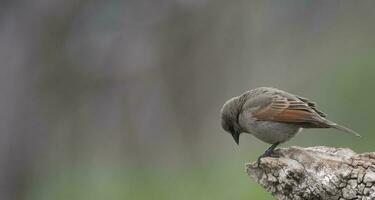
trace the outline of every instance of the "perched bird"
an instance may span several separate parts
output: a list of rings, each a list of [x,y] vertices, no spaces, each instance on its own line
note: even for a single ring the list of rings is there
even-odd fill
[[[344,127],[326,119],[326,115],[317,109],[315,103],[307,99],[275,88],[267,87],[260,87],[246,92],[241,95],[228,100],[223,106],[221,110],[221,124],[224,130],[231,134],[238,145],[240,133],[248,133],[253,135],[257,138],[267,143],[272,144],[258,159],[258,165],[262,157],[274,156],[273,151],[279,144],[287,141],[293,137],[303,128],[334,128],[338,130],[360,136],[358,133],[348,128]]]

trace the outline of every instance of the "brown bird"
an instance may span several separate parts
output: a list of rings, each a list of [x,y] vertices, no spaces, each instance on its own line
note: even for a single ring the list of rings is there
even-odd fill
[[[223,106],[221,112],[221,122],[223,129],[232,135],[236,143],[239,144],[239,137],[241,133],[248,133],[253,135],[257,138],[267,143],[272,144],[258,159],[258,164],[262,157],[274,156],[273,151],[279,144],[287,141],[293,137],[303,128],[334,128],[338,130],[360,136],[358,133],[348,128],[344,127],[326,119],[326,115],[317,109],[315,103],[307,99],[275,88],[267,87],[260,87],[246,92],[241,95],[228,100]]]

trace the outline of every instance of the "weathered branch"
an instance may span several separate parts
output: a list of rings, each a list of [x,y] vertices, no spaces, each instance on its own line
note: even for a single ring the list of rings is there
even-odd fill
[[[375,199],[375,152],[370,153],[358,154],[347,148],[336,148],[320,146],[321,147],[312,147],[306,148],[298,147],[294,147],[279,149],[275,151],[279,156],[279,158],[271,158],[273,157],[262,158],[259,168],[256,162],[245,165],[247,173],[275,197],[284,200],[303,200],[318,199],[327,200],[333,199],[337,200],[356,199]]]

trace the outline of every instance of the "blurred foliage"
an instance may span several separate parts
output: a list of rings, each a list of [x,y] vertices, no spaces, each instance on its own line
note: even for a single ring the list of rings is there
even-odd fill
[[[198,168],[190,168],[168,171],[164,169],[114,169],[110,167],[94,168],[90,166],[83,168],[71,170],[66,169],[65,173],[52,177],[46,177],[32,187],[30,197],[33,199],[43,200],[52,199],[60,200],[67,199],[97,200],[102,199],[137,199],[141,200],[146,199],[193,199],[228,199],[232,198],[239,199],[249,198],[254,199],[270,198],[270,195],[263,190],[260,186],[252,182],[250,178],[238,172],[245,170],[242,166],[239,169],[224,163],[218,163],[207,166]]]

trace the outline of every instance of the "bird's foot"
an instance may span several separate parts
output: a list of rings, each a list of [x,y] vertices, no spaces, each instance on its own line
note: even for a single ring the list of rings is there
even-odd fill
[[[279,158],[279,155],[276,153],[275,153],[274,149],[273,149],[270,148],[266,150],[262,155],[258,157],[257,162],[258,167],[260,166],[261,158],[270,157],[275,158]]]

